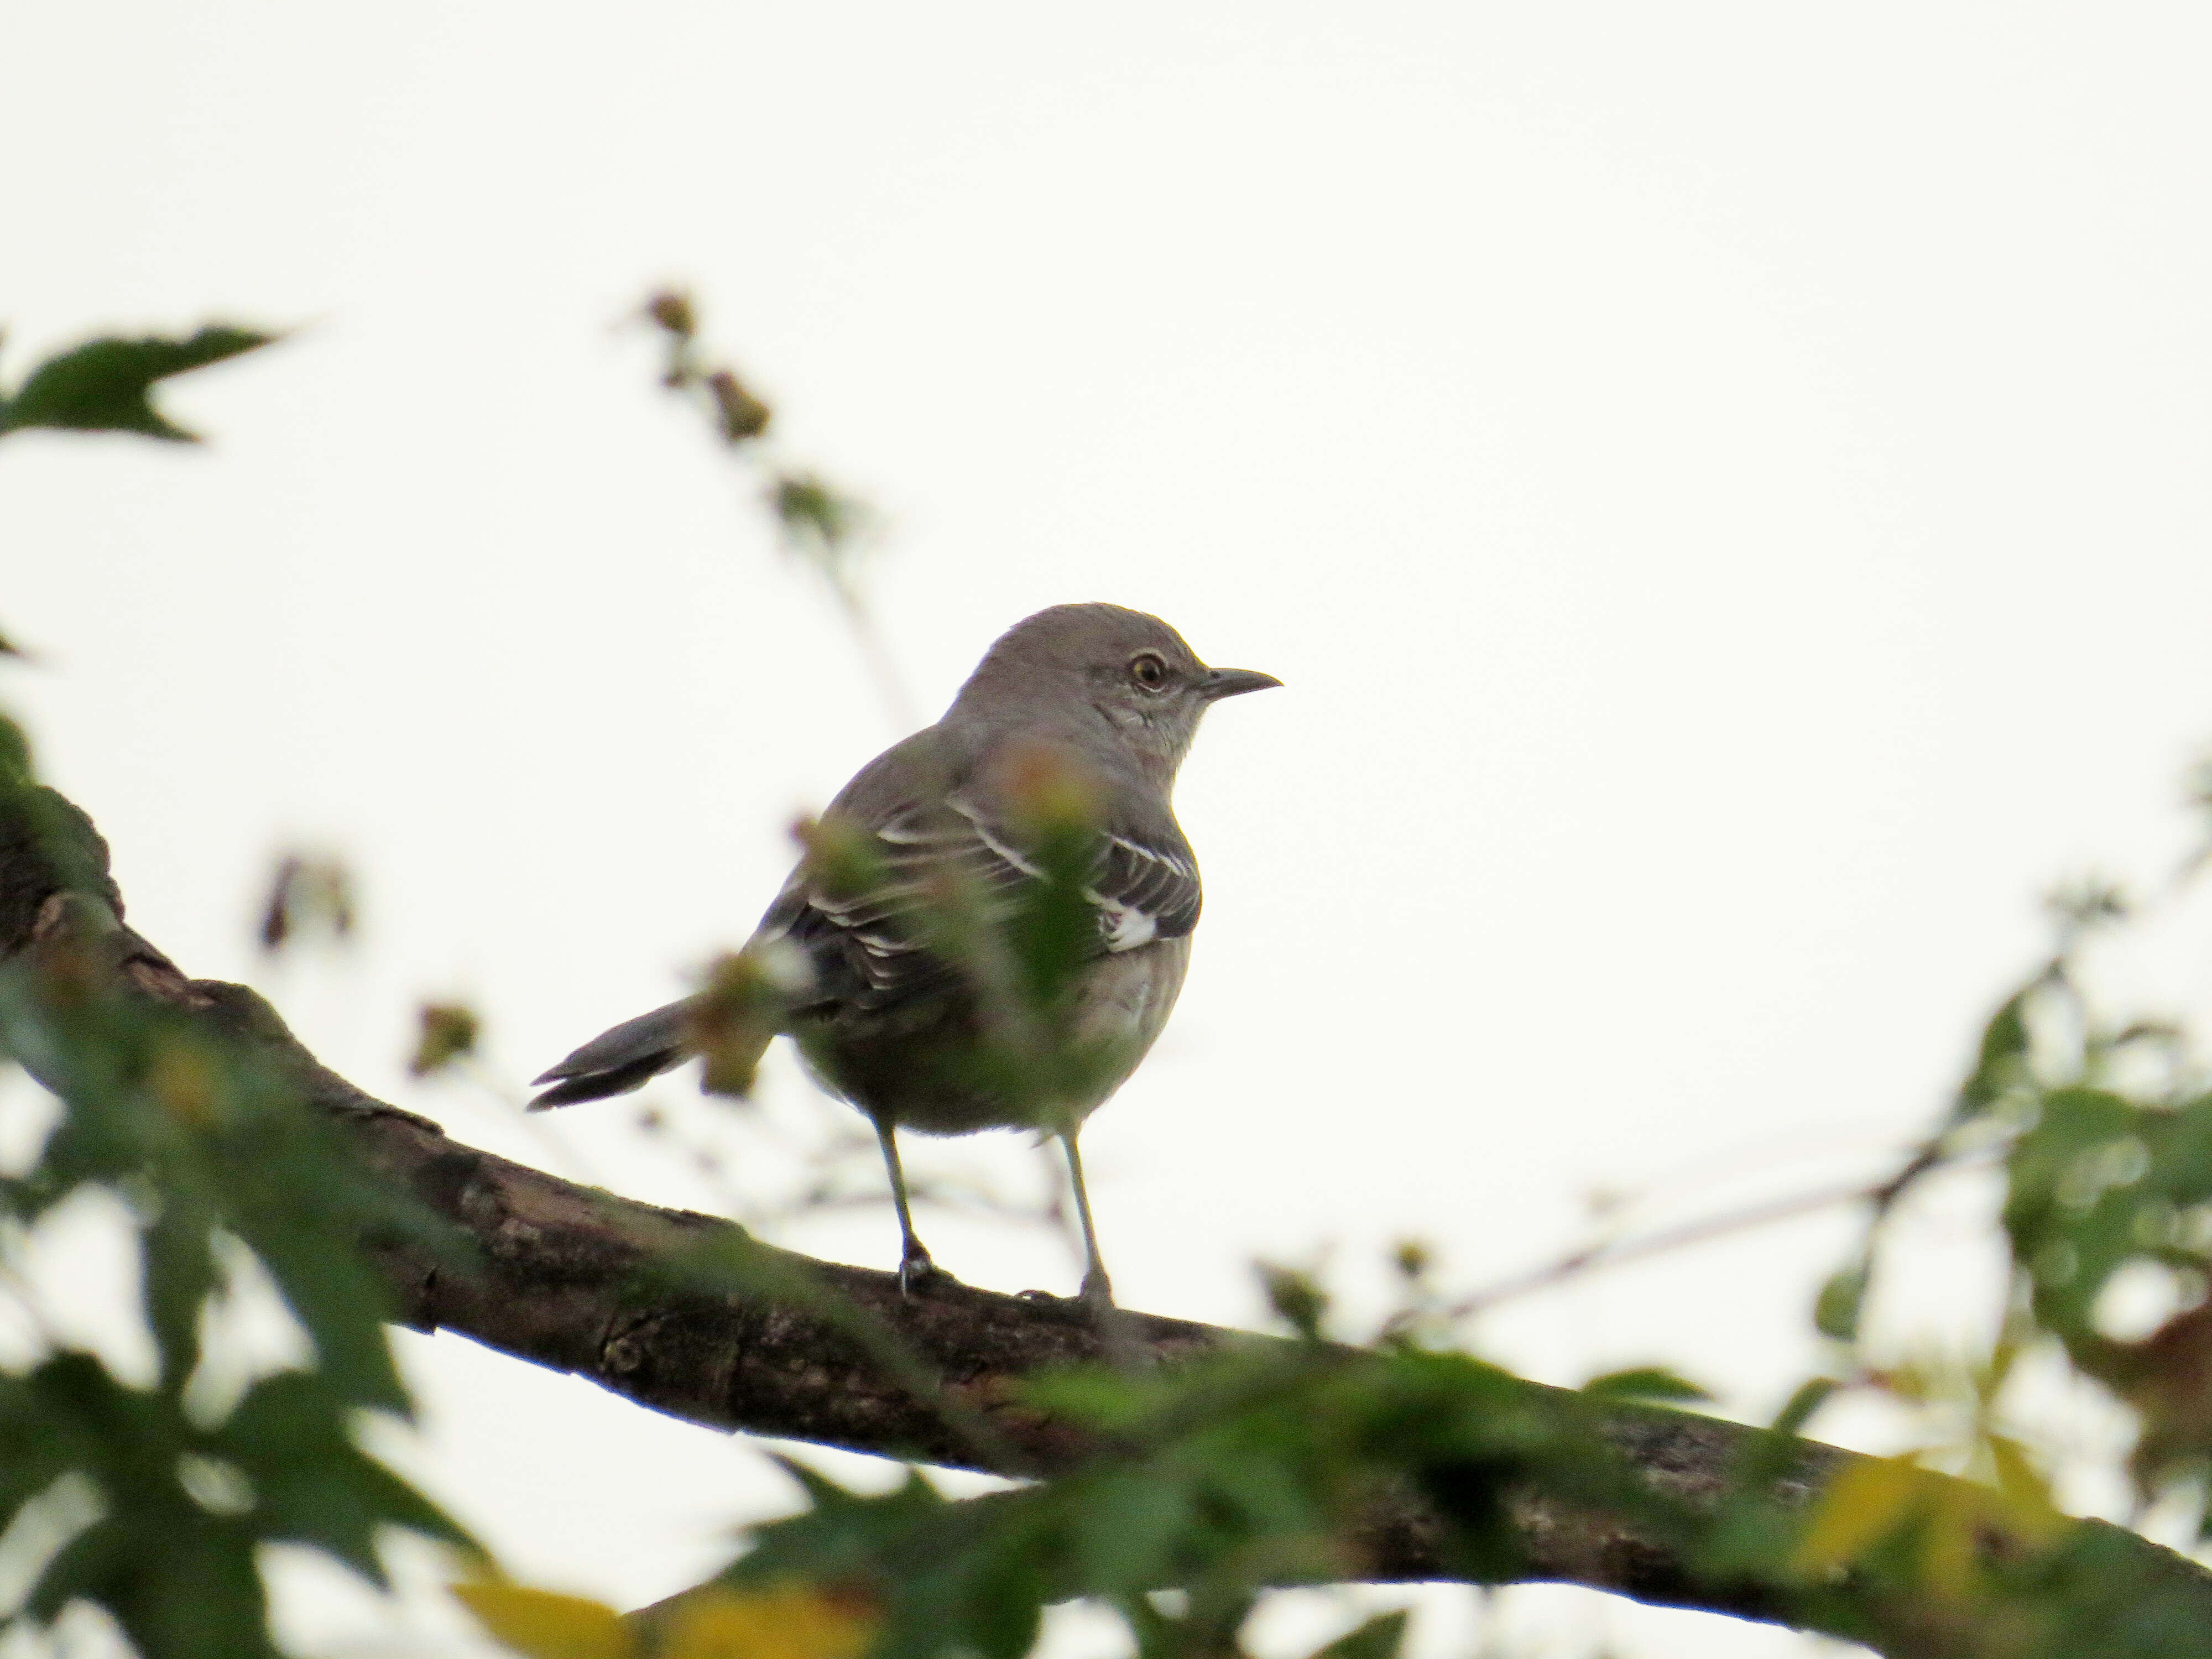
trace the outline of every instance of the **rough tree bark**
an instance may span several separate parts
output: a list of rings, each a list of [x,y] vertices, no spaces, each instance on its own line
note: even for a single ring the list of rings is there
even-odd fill
[[[461,1272],[386,1244],[374,1249],[404,1322],[422,1331],[449,1330],[520,1358],[587,1378],[636,1403],[710,1428],[758,1433],[1018,1477],[1067,1469],[1088,1450],[1081,1435],[1011,1398],[1016,1381],[1042,1368],[1109,1358],[1106,1340],[1079,1304],[951,1285],[902,1298],[895,1275],[763,1249],[777,1289],[702,1295],[663,1268],[740,1232],[732,1222],[656,1207],[561,1179],[450,1139],[434,1122],[376,1099],[318,1063],[258,995],[242,986],[191,979],[125,925],[104,843],[83,813],[48,791],[39,824],[0,799],[0,962],[68,941],[96,946],[118,980],[274,1055],[294,1072],[307,1100],[352,1126],[374,1166],[474,1239],[480,1256]],[[1575,1583],[1648,1601],[1769,1621],[1787,1618],[1782,1601],[1759,1584],[1711,1582],[1667,1545],[1613,1519],[1525,1492],[1512,1510],[1526,1564],[1520,1580]],[[1608,1438],[1654,1487],[1695,1504],[1717,1503],[1755,1430],[1693,1413],[1634,1406],[1608,1414]],[[2088,1522],[2110,1535],[2112,1558],[2141,1596],[2185,1597],[2196,1627],[2212,1632],[2212,1574],[2127,1532]],[[1444,1577],[1425,1517],[1412,1511],[1378,1518],[1356,1541],[1368,1582],[1406,1582]],[[1112,1331],[1113,1358],[1166,1364],[1223,1343],[1276,1339],[1132,1312]],[[1775,1492],[1800,1504],[1856,1454],[1801,1439]],[[1874,1619],[1880,1650],[1900,1655],[1972,1651],[1904,1609]],[[896,1360],[866,1330],[891,1333],[904,1359]],[[813,1305],[793,1286],[818,1286]]]

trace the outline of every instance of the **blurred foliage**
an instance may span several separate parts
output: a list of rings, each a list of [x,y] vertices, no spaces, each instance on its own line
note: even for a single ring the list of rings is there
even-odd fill
[[[2054,950],[1991,1013],[1948,1110],[1895,1177],[1872,1191],[1864,1239],[1818,1294],[1814,1322],[1833,1344],[1832,1375],[1801,1391],[1814,1405],[1848,1392],[1888,1400],[1922,1427],[1921,1443],[1890,1460],[1853,1467],[1826,1490],[1798,1549],[1801,1565],[1865,1571],[1876,1565],[1941,1603],[1990,1608],[1991,1558],[2081,1559],[2103,1546],[2061,1518],[2051,1486],[2059,1449],[2020,1406],[2021,1377],[2037,1366],[2094,1381],[2133,1416],[2137,1431],[2130,1468],[2141,1505],[2181,1506],[2199,1538],[2212,1537],[2212,1089],[2180,1026],[2163,1018],[2112,1017],[2094,993],[2087,957],[2140,920],[2136,906],[2110,884],[2087,880],[2053,895]],[[1989,1351],[1922,1350],[1900,1358],[1881,1352],[1864,1330],[1866,1305],[1886,1276],[1913,1270],[1890,1236],[1906,1196],[1945,1171],[1994,1165],[2007,1270]],[[2070,1605],[2046,1608],[2045,1623],[2024,1629],[2021,1607],[2008,1605],[1982,1631],[1984,1649],[2057,1652],[2054,1623],[2081,1651],[2212,1652],[2212,1641],[2154,1596],[2124,1609],[2086,1578],[2071,1577]],[[2081,1634],[2091,1607],[2135,1629],[2138,1647]],[[2169,894],[2184,896],[2206,861],[2201,852],[2185,861]],[[2166,1311],[2146,1334],[2124,1328],[2145,1308]],[[1937,1470],[1971,1477],[1969,1486],[1935,1480]]]
[[[126,947],[101,843],[80,811],[38,781],[21,729],[0,714],[0,833],[15,881],[42,866],[68,898],[34,946],[0,963],[0,1053],[33,1072],[61,1107],[30,1168],[0,1175],[0,1297],[31,1336],[27,1354],[0,1370],[0,1534],[21,1570],[21,1599],[0,1613],[9,1628],[48,1626],[76,1602],[99,1607],[148,1659],[245,1659],[273,1653],[257,1552],[268,1542],[307,1545],[382,1587],[378,1534],[388,1528],[473,1549],[467,1534],[434,1504],[360,1449],[363,1413],[406,1418],[412,1409],[386,1342],[385,1291],[361,1254],[364,1242],[398,1241],[447,1257],[458,1248],[440,1223],[363,1168],[347,1134],[304,1103],[300,1079],[252,1039],[254,1022],[275,1016],[248,1006],[246,1032],[227,1037],[204,1019],[117,988],[112,953]],[[106,1358],[56,1335],[25,1253],[40,1223],[96,1194],[128,1218],[138,1258],[138,1316],[151,1343],[156,1374],[143,1381],[118,1376]],[[46,362],[0,408],[0,432],[40,426],[191,439],[153,409],[148,392],[161,379],[255,349],[270,336],[211,326],[185,340],[97,340]],[[308,1361],[261,1374],[212,1338],[219,1310],[239,1295],[244,1260],[258,1266],[306,1341]],[[337,932],[350,925],[351,897],[342,879],[300,867],[279,884],[263,934],[272,949],[290,933],[305,898]]]
[[[304,1105],[299,1081],[249,1040],[226,1040],[201,1018],[116,989],[110,965],[120,928],[105,901],[80,884],[62,926],[0,967],[0,1050],[36,1073],[62,1107],[33,1167],[0,1177],[0,1298],[37,1337],[29,1358],[0,1372],[0,1527],[38,1562],[12,1621],[48,1625],[75,1601],[95,1603],[149,1656],[272,1654],[255,1551],[275,1540],[309,1545],[381,1586],[376,1534],[386,1527],[461,1545],[467,1536],[434,1504],[359,1449],[356,1420],[362,1412],[405,1417],[411,1408],[386,1344],[383,1286],[360,1255],[362,1241],[384,1238],[447,1252],[452,1243],[411,1201],[362,1169],[343,1129]],[[106,1359],[55,1336],[23,1255],[39,1224],[90,1194],[106,1194],[129,1219],[139,1258],[140,1315],[157,1360],[150,1382],[118,1377]],[[240,1252],[263,1268],[313,1352],[306,1367],[241,1377],[239,1359],[208,1347],[207,1322],[234,1289]],[[20,760],[0,772],[0,816],[12,841],[29,836],[57,870],[96,871],[103,853]]]
[[[1899,1177],[1877,1193],[1864,1244],[1820,1291],[1815,1320],[1837,1343],[1838,1367],[1853,1383],[1917,1407],[1949,1402],[1965,1425],[1927,1454],[1973,1468],[2032,1508],[2051,1503],[2036,1454],[2002,1430],[2002,1399],[2024,1352],[2055,1351],[2136,1412],[2142,1426],[2132,1468],[2144,1499],[2176,1491],[2190,1499],[2205,1530],[2204,1484],[2212,1473],[2212,1091],[2176,1025],[2160,1019],[2107,1018],[2085,985],[2081,957],[2094,942],[2130,921],[2131,908],[2115,889],[2087,883],[2055,896],[2057,948],[1991,1014],[1948,1115]],[[2004,1185],[2001,1221],[2010,1265],[1996,1345],[1986,1359],[1971,1364],[1883,1364],[1863,1348],[1862,1311],[1881,1265],[1884,1228],[1899,1201],[1931,1174],[1966,1162],[1996,1160]],[[2173,1310],[2149,1334],[2123,1340],[2108,1328],[2118,1295],[2131,1291]]]
[[[1684,1567],[1678,1594],[1721,1595],[1757,1585],[1771,1615],[1895,1653],[2024,1656],[2201,1655],[2203,1603],[2157,1577],[2118,1533],[2075,1524],[2014,1491],[1941,1476],[1905,1459],[1850,1462],[1812,1510],[1775,1498],[1771,1482],[1804,1454],[1781,1437],[1755,1442],[1730,1491],[1711,1504],[1668,1494],[1624,1456],[1624,1443],[1669,1430],[1670,1413],[1626,1401],[1684,1390],[1680,1380],[1656,1371],[1604,1379],[1581,1394],[1540,1389],[1464,1355],[1404,1347],[1380,1353],[1307,1344],[1253,1346],[1156,1374],[1094,1369],[1038,1378],[1024,1391],[1028,1403],[1091,1430],[1104,1449],[1072,1474],[975,1500],[945,1501],[916,1472],[890,1492],[862,1496],[793,1464],[810,1504],[793,1519],[759,1528],[716,1589],[809,1586],[842,1606],[875,1610],[882,1659],[1017,1659],[1034,1646],[1048,1606],[1080,1596],[1116,1611],[1139,1656],[1238,1656],[1247,1620],[1267,1589],[1362,1577],[1363,1542],[1419,1514],[1437,1577],[1505,1583],[1529,1575],[1528,1543],[1589,1515],[1622,1536],[1663,1540]],[[1326,1650],[1392,1659],[1403,1618],[1387,1615]],[[1528,1525],[1531,1501],[1547,1521]]]
[[[791,995],[804,987],[798,981],[804,963],[793,963],[792,952],[770,948],[722,954],[709,964],[699,996],[690,1007],[685,1038],[705,1060],[701,1086],[709,1092],[738,1098],[750,1095],[764,1051],[778,1031]]]
[[[850,581],[849,561],[869,518],[865,505],[811,473],[782,472],[773,479],[769,500],[789,545],[842,586]]]
[[[1358,1577],[1362,1529],[1418,1499],[1443,1522],[1434,1535],[1440,1577],[1510,1577],[1523,1563],[1508,1509],[1516,1488],[1534,1482],[1561,1502],[1602,1507],[1675,1534],[1706,1524],[1635,1478],[1601,1433],[1603,1406],[1571,1393],[1541,1391],[1462,1355],[1408,1352],[1381,1356],[1302,1346],[1255,1345],[1159,1376],[1091,1369],[1037,1379],[1024,1391],[1028,1404],[1089,1429],[1113,1449],[1071,1474],[986,1498],[948,1503],[916,1474],[888,1493],[862,1497],[793,1464],[811,1506],[794,1519],[762,1528],[720,1583],[737,1587],[804,1581],[882,1610],[878,1654],[893,1659],[964,1653],[1012,1659],[1030,1650],[1047,1605],[1079,1595],[1120,1612],[1139,1652],[1163,1654],[1234,1653],[1239,1628],[1266,1587]],[[1170,1586],[1182,1593],[1173,1606],[1155,1596]]]
[[[273,953],[319,933],[340,941],[350,939],[356,926],[358,903],[352,874],[343,861],[332,856],[289,854],[279,860],[263,904],[257,933],[264,951]]]
[[[121,431],[178,442],[198,442],[198,435],[168,420],[152,404],[150,393],[157,382],[270,344],[277,336],[225,325],[209,325],[186,337],[97,338],[51,358],[36,367],[12,394],[0,395],[0,434],[40,428],[88,432]]]
[[[418,1034],[416,1047],[408,1061],[409,1074],[418,1079],[434,1074],[475,1054],[481,1032],[481,1019],[474,1009],[465,1005],[448,1002],[424,1004],[417,1012]]]

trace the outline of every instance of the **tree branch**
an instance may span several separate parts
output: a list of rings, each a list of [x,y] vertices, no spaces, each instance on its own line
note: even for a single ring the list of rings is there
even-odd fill
[[[88,949],[122,982],[260,1049],[289,1068],[309,1102],[352,1125],[373,1165],[474,1241],[475,1260],[462,1267],[386,1241],[368,1247],[395,1291],[397,1318],[422,1331],[446,1329],[531,1362],[585,1377],[642,1406],[702,1425],[1018,1477],[1069,1469],[1095,1449],[1081,1431],[1020,1401],[1017,1384],[1043,1368],[1109,1359],[1168,1364],[1222,1345],[1277,1340],[1150,1315],[1123,1314],[1104,1335],[1079,1304],[947,1285],[905,1298],[893,1274],[817,1261],[751,1243],[732,1222],[656,1207],[567,1181],[451,1140],[434,1122],[375,1099],[319,1064],[250,988],[189,977],[125,925],[104,843],[82,813],[50,790],[0,790],[0,962]],[[1571,1583],[1662,1604],[1830,1629],[1899,1654],[1975,1653],[1978,1639],[1911,1607],[1863,1607],[1832,1620],[1765,1584],[1717,1579],[1666,1540],[1643,1535],[1619,1519],[1528,1491],[1510,1506],[1526,1580]],[[1763,1431],[1686,1413],[1625,1405],[1606,1414],[1604,1434],[1656,1491],[1702,1510],[1717,1509]],[[2151,1597],[2198,1631],[2212,1629],[2212,1575],[2123,1529],[2090,1522],[2104,1568],[2100,1597],[2124,1610]],[[1353,1541],[1368,1581],[1403,1583],[1447,1577],[1434,1521],[1410,1507],[1376,1516]],[[1796,1507],[1857,1455],[1803,1439],[1791,1443],[1768,1494]],[[698,1262],[750,1263],[702,1290]],[[1532,1397],[1562,1392],[1527,1382]]]

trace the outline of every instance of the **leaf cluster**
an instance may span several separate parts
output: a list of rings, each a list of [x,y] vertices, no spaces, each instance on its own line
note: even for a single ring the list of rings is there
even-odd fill
[[[0,1177],[0,1237],[10,1258],[40,1220],[91,1191],[118,1200],[137,1237],[142,1314],[159,1363],[150,1387],[118,1377],[100,1358],[50,1336],[27,1365],[0,1372],[0,1525],[45,1528],[44,1557],[21,1604],[0,1615],[45,1626],[79,1600],[100,1606],[149,1659],[272,1654],[256,1550],[277,1540],[315,1547],[381,1586],[376,1534],[386,1526],[461,1545],[466,1534],[428,1500],[360,1449],[356,1420],[364,1411],[405,1417],[410,1406],[386,1340],[386,1294],[360,1252],[363,1239],[402,1240],[434,1253],[452,1246],[429,1218],[362,1167],[352,1140],[305,1102],[301,1079],[245,1035],[228,1036],[170,1006],[117,989],[112,957],[131,948],[100,881],[64,884],[104,867],[104,848],[19,763],[0,776],[0,834],[36,843],[57,883],[61,925],[0,967],[0,1044],[59,1097],[61,1114],[32,1168]],[[247,1256],[266,1273],[313,1352],[307,1365],[240,1380],[236,1358],[208,1350],[208,1331]],[[42,1327],[39,1285],[12,1269],[1,1290],[34,1327]]]
[[[1863,1245],[1822,1290],[1814,1313],[1847,1385],[1879,1392],[1908,1407],[1933,1431],[1899,1457],[1856,1468],[1824,1492],[1800,1555],[1808,1570],[1881,1571],[1940,1606],[1987,1602],[2002,1583],[2016,1595],[2008,1620],[2024,1620],[2021,1583],[2042,1582],[2038,1643],[2097,1618],[2158,1627],[2158,1607],[2118,1601],[2089,1564],[2108,1544],[2099,1531],[2063,1523],[2051,1496],[2047,1456],[2008,1415],[2008,1392],[2028,1353],[2057,1354],[2132,1409],[2140,1427],[2132,1467],[2143,1498],[2175,1490],[2193,1494],[2200,1536],[2212,1536],[2203,1498],[2212,1455],[2212,1098],[2190,1063],[2182,1032],[2163,1020],[2110,1020],[2086,989],[2081,960],[2088,943],[2131,919],[2130,906],[2110,887],[2084,883],[2057,898],[2057,946],[1991,1013],[1950,1107],[1925,1144],[1876,1194]],[[1996,1343],[1982,1357],[1923,1353],[1887,1361],[1869,1354],[1862,1327],[1887,1222],[1901,1199],[1934,1172],[1972,1163],[1993,1163],[2002,1186],[2001,1223],[2009,1264]],[[2120,1335],[2113,1321],[2126,1296],[2160,1294],[2174,1313],[2145,1336]],[[2145,1636],[2142,1652],[2196,1652],[2166,1630]],[[1971,1487],[1940,1480],[1938,1467],[1973,1476]],[[2042,1650],[2022,1635],[2009,1650]]]
[[[1437,1575],[1486,1583],[1524,1575],[1526,1532],[1512,1511],[1534,1490],[1674,1535],[1698,1534],[1705,1523],[1635,1475],[1603,1431],[1612,1401],[1532,1386],[1462,1354],[1364,1353],[1315,1343],[1268,1344],[1224,1352],[1166,1373],[1136,1374],[1097,1367],[1052,1374],[1027,1385],[1023,1403],[1086,1429],[1103,1449],[1083,1466],[1048,1481],[975,1501],[943,1500],[917,1473],[884,1495],[859,1495],[792,1463],[811,1503],[799,1516],[761,1528],[720,1583],[740,1588],[799,1582],[877,1610],[878,1659],[1016,1659],[1033,1646],[1046,1606],[1080,1596],[1115,1608],[1144,1656],[1235,1655],[1242,1624],[1265,1589],[1367,1577],[1366,1544],[1395,1528],[1419,1528]],[[1358,1650],[1373,1659],[1395,1651],[1397,1623],[1368,1630]]]

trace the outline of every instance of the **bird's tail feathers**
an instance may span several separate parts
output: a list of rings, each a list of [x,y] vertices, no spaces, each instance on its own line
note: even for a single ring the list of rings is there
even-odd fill
[[[529,1103],[533,1111],[618,1095],[635,1090],[650,1079],[683,1062],[693,1052],[686,1038],[696,999],[686,998],[618,1024],[588,1042],[534,1080],[538,1085],[551,1085]]]

